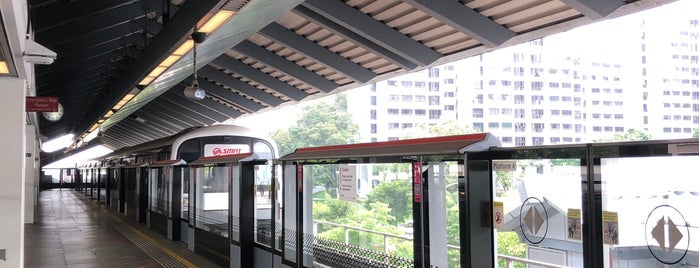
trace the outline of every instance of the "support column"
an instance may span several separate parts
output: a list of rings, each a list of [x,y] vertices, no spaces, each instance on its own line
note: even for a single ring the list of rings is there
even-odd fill
[[[25,192],[24,188],[25,172],[25,102],[25,95],[24,80],[10,77],[0,77],[0,99],[2,103],[0,110],[4,131],[0,131],[0,148],[3,148],[3,152],[0,156],[0,169],[4,173],[0,180],[0,238],[0,257],[4,256],[4,260],[0,258],[0,267],[22,267],[24,251],[24,206]]]
[[[24,223],[29,224],[34,223],[34,207],[36,206],[39,192],[38,186],[39,186],[37,173],[39,170],[38,161],[34,161],[38,158],[38,152],[37,148],[35,126],[27,125],[25,132],[26,145],[25,150],[26,150],[25,157],[25,175],[24,179],[25,195],[25,206]]]

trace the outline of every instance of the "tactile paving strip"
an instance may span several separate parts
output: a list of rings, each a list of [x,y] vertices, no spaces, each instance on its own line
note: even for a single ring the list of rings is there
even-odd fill
[[[119,224],[114,224],[114,229],[116,230],[129,240],[135,245],[152,258],[158,263],[164,267],[171,268],[187,268],[187,266],[163,251],[159,248],[148,241],[128,230]]]

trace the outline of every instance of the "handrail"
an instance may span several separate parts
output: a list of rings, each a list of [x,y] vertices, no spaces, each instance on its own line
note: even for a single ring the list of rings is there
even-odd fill
[[[412,240],[414,237],[397,235],[371,230],[346,225],[322,221],[314,220],[313,223],[314,236],[316,235],[317,225],[320,224],[340,227],[345,229],[345,239],[344,243],[349,245],[349,230],[355,230],[373,234],[382,235],[384,236],[384,253],[388,253],[388,237],[406,240]],[[562,266],[518,257],[506,255],[497,254],[497,258],[505,261],[507,268],[513,268],[515,263],[521,263],[529,265],[535,265],[546,268],[570,268],[567,266]],[[453,250],[460,250],[460,246],[447,245],[447,248]]]

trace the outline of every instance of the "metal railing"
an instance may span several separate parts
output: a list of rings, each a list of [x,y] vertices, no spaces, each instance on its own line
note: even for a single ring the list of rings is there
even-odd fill
[[[313,223],[314,236],[317,235],[317,225],[326,225],[343,228],[345,236],[344,243],[349,245],[349,231],[354,230],[383,236],[384,246],[384,253],[388,254],[388,238],[396,238],[410,241],[413,240],[413,236],[404,236],[392,234],[371,230],[340,224],[322,221],[318,221],[314,220]],[[499,260],[504,260],[507,268],[513,268],[515,263],[521,263],[527,265],[534,265],[546,268],[569,268],[568,266],[564,266],[547,263],[518,257],[499,254],[496,255]],[[447,245],[448,250],[460,250],[460,247],[452,245]]]

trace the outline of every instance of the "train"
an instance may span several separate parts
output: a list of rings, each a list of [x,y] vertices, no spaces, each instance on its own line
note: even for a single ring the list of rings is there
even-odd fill
[[[698,245],[682,238],[699,235],[697,228],[690,228],[687,222],[699,220],[699,215],[685,204],[696,203],[699,192],[695,185],[678,176],[657,182],[644,174],[659,174],[651,163],[663,163],[663,167],[673,167],[673,174],[693,174],[689,163],[699,162],[699,139],[581,144],[502,148],[497,138],[488,133],[482,133],[295,149],[293,153],[280,156],[276,144],[269,135],[236,125],[217,125],[188,129],[174,136],[133,147],[121,149],[101,158],[77,166],[75,189],[99,204],[125,216],[172,240],[185,242],[189,249],[223,267],[287,268],[296,267],[509,267],[514,263],[546,267],[606,267],[626,264],[641,267],[674,261],[697,265],[699,253]],[[653,241],[654,233],[645,236],[635,223],[645,222],[648,227],[670,216],[678,224],[673,249],[663,247],[664,240]],[[518,257],[498,252],[499,245],[521,245],[526,252]],[[632,179],[622,175],[632,166],[635,175]],[[644,181],[643,185],[630,184],[631,181]],[[634,202],[632,209],[623,202]],[[514,236],[500,236],[511,232]]]

